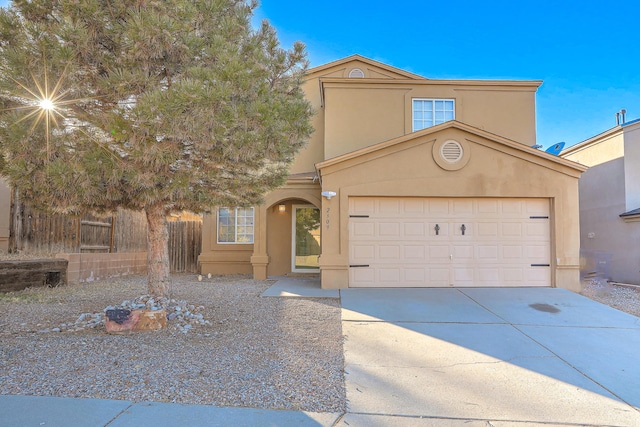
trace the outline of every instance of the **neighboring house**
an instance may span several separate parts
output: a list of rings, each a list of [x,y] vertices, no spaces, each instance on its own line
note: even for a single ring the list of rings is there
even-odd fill
[[[218,274],[251,273],[257,279],[286,274],[320,272],[322,288],[371,287],[532,286],[555,286],[579,290],[578,178],[585,167],[535,149],[535,94],[541,81],[432,80],[356,55],[308,70],[304,91],[317,112],[313,120],[315,131],[306,147],[298,154],[286,184],[266,195],[264,205],[250,208],[220,207],[205,216],[203,226],[203,249],[200,259],[202,272]]]
[[[617,282],[640,284],[640,213],[640,119],[617,125],[609,130],[566,149],[561,153],[562,157],[590,167],[581,177],[579,186],[580,202],[580,227],[581,247],[583,254],[583,274],[588,275],[600,275]]]

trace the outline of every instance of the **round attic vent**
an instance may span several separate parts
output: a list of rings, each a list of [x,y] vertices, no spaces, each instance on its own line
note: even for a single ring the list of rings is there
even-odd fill
[[[361,69],[357,68],[353,68],[349,73],[349,78],[363,78],[365,77],[364,73]]]
[[[456,141],[452,140],[448,140],[441,146],[440,151],[441,156],[446,162],[451,163],[455,163],[459,161],[463,156],[464,152],[462,146]]]

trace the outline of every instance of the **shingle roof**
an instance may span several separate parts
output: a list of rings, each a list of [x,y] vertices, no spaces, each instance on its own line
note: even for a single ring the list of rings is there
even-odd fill
[[[623,213],[618,216],[622,217],[626,217],[629,216],[640,215],[640,208],[639,208],[637,209],[636,209]]]

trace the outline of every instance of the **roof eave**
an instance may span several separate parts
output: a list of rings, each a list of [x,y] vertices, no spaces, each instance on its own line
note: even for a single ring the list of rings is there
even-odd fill
[[[316,164],[316,169],[320,171],[325,168],[365,155],[369,153],[407,141],[432,134],[448,128],[456,128],[502,144],[507,146],[575,170],[581,173],[587,170],[587,166],[550,154],[509,139],[466,124],[455,120],[447,122],[383,142],[329,159],[323,161]]]

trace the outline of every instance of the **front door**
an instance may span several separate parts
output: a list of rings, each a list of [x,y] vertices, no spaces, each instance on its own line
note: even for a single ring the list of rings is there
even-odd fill
[[[318,258],[320,254],[320,212],[317,208],[307,205],[293,205],[292,244],[293,248],[292,255],[292,272],[317,272],[319,268]]]

